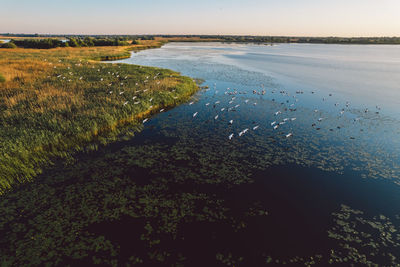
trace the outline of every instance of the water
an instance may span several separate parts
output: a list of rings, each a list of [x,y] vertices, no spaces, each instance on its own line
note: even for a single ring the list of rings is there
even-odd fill
[[[209,89],[202,89],[187,103],[152,117],[135,137],[103,147],[94,152],[79,155],[73,165],[57,164],[32,183],[9,195],[10,203],[17,199],[19,210],[32,212],[28,224],[19,222],[18,227],[31,229],[30,221],[41,226],[34,231],[47,242],[48,248],[30,244],[26,249],[34,255],[51,251],[56,257],[74,265],[88,265],[94,261],[108,265],[113,260],[121,265],[127,263],[150,266],[181,263],[187,266],[262,266],[268,264],[316,264],[322,266],[332,263],[363,265],[376,264],[394,266],[399,264],[400,228],[400,206],[399,123],[398,92],[399,49],[395,46],[278,45],[274,46],[240,45],[211,43],[191,44],[172,43],[160,48],[140,52],[119,62],[168,68],[205,81]],[[270,124],[284,122],[275,131]],[[18,216],[9,211],[5,217]]]

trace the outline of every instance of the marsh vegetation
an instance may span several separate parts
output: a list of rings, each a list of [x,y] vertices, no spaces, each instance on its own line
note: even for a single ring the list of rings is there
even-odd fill
[[[115,139],[122,126],[129,124],[139,130],[142,118],[149,116],[162,108],[169,108],[183,101],[196,91],[196,86],[192,79],[181,76],[177,73],[162,69],[119,64],[102,64],[95,60],[127,57],[131,53],[124,49],[115,49],[103,47],[82,49],[60,48],[52,50],[37,50],[17,49],[2,51],[0,62],[5,82],[1,83],[0,92],[0,135],[2,140],[0,166],[0,186],[2,191],[16,184],[30,180],[41,172],[42,167],[50,165],[54,157],[69,158],[72,153],[82,150],[89,145],[103,144]],[[142,49],[159,45],[156,42],[129,47],[129,49]],[[133,97],[141,103],[134,105]]]

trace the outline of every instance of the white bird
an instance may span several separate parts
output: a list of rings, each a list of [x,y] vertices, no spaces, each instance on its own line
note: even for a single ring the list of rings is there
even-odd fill
[[[109,91],[109,94],[112,94],[113,91]]]
[[[278,125],[276,125],[272,128],[275,130],[280,126]]]
[[[139,101],[133,103],[136,105],[140,103],[140,101]]]
[[[153,99],[154,98],[150,98],[149,102],[150,100],[150,103]]]
[[[292,121],[296,120],[295,116],[294,118],[291,118]]]
[[[279,115],[280,113],[281,115],[281,111],[277,111],[276,113],[275,111],[275,116]]]
[[[220,102],[221,101],[216,101],[215,104],[219,104]]]
[[[207,106],[211,103],[207,103],[205,105]]]
[[[121,95],[125,92],[120,92],[119,95]]]
[[[324,118],[319,118],[318,120],[320,123],[323,119]]]
[[[240,104],[238,104],[233,108],[236,108],[240,106]]]
[[[144,123],[148,121],[148,118],[147,118],[143,120],[143,124]]]
[[[226,108],[222,108],[221,111],[224,111],[225,109]]]
[[[190,102],[189,105],[191,105],[195,102]]]
[[[137,97],[138,96],[133,96],[132,100],[135,100]]]
[[[198,112],[195,112],[193,115],[193,117],[197,116]]]
[[[229,104],[232,104],[233,102],[233,100],[229,101]]]
[[[124,106],[128,104],[129,101],[127,101],[123,104]]]
[[[289,120],[288,118],[284,118],[283,121],[285,122]]]
[[[288,133],[286,136],[286,138],[288,138],[292,136],[292,133]]]
[[[257,126],[253,127],[253,130],[255,130],[259,128],[258,124]]]
[[[249,99],[247,99],[246,98],[245,103],[248,103],[249,101]]]
[[[276,121],[275,121],[271,123],[271,127],[272,126],[276,124]]]
[[[160,109],[159,113],[160,112],[163,112],[164,110],[165,109]]]
[[[217,115],[213,118],[216,120],[218,119],[219,115]]]
[[[229,138],[230,141],[233,137],[235,135],[233,134],[234,133],[230,134],[228,138]]]
[[[229,123],[232,124],[233,124],[233,120],[230,120]]]

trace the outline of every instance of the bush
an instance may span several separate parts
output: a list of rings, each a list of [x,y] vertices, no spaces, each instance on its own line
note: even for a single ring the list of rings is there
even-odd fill
[[[3,48],[17,48],[16,44],[12,42],[8,42],[8,43],[1,44],[0,47]]]
[[[57,39],[53,39],[49,38],[47,39],[33,39],[17,40],[13,40],[11,41],[17,45],[17,46],[27,48],[32,48],[47,49],[59,47],[63,46],[63,42]]]

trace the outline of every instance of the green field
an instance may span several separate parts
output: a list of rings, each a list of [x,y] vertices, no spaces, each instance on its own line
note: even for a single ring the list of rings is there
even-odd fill
[[[74,152],[88,149],[95,149],[97,145],[111,142],[127,134],[131,135],[136,131],[140,131],[143,119],[147,118],[163,109],[172,107],[186,100],[197,90],[197,86],[193,80],[170,70],[123,64],[102,63],[97,61],[130,57],[130,51],[158,47],[163,43],[150,41],[127,47],[61,48],[44,50],[32,49],[4,49],[0,51],[0,68],[3,74],[0,79],[5,81],[0,84],[0,137],[2,141],[0,148],[0,193],[15,185],[31,180],[42,171],[44,167],[51,165],[54,159],[61,158],[71,160]]]

